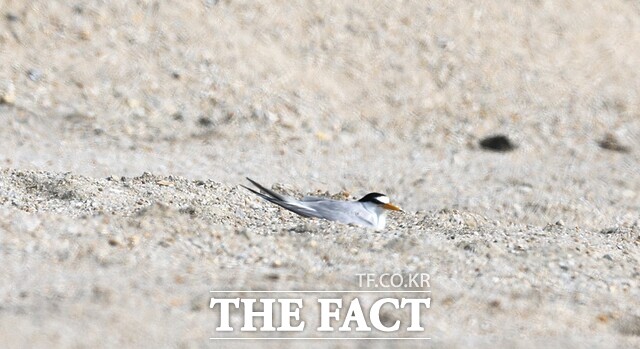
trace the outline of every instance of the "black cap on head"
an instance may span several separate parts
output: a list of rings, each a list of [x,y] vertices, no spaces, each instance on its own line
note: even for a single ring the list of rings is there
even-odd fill
[[[375,193],[369,193],[357,201],[362,202],[371,202],[379,204],[388,204],[389,200],[387,196],[383,194],[373,192]]]

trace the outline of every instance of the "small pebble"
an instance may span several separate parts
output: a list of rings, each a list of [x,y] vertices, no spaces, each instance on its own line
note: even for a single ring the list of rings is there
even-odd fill
[[[6,20],[10,22],[15,22],[19,20],[19,17],[16,15],[12,13],[6,13],[5,16]]]
[[[514,150],[516,147],[513,143],[507,136],[503,135],[494,135],[481,139],[479,143],[481,148],[489,151],[500,152],[506,152]]]
[[[621,144],[617,138],[612,134],[607,133],[604,138],[598,142],[599,146],[603,149],[604,149],[617,152],[626,153],[630,152],[630,148],[625,145]]]
[[[327,133],[319,131],[316,134],[316,138],[321,141],[328,141],[330,140],[330,136]]]
[[[141,106],[140,101],[134,98],[128,98],[126,101],[127,104],[130,108],[135,109]]]
[[[616,227],[611,227],[609,228],[601,229],[600,234],[612,234],[619,233],[620,231],[620,229]]]
[[[130,248],[134,247],[138,245],[140,241],[140,237],[136,235],[128,237],[127,242],[128,240],[128,245]]]
[[[35,82],[39,81],[42,77],[42,73],[40,70],[36,69],[30,69],[27,71],[27,75],[29,79]]]
[[[15,104],[16,98],[15,86],[14,86],[13,82],[7,82],[2,85],[0,85],[0,104],[12,105]]]
[[[201,116],[198,120],[198,124],[201,126],[205,127],[209,127],[213,125],[213,121],[209,117]]]

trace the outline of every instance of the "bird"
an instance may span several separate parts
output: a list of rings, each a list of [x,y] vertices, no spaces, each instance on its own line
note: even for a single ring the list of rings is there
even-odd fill
[[[387,211],[398,211],[405,212],[399,207],[390,203],[389,198],[385,195],[380,193],[374,192],[368,194],[356,201],[341,201],[318,197],[307,196],[299,200],[288,196],[282,195],[270,190],[253,180],[247,177],[246,179],[261,191],[242,185],[241,186],[265,200],[280,206],[301,216],[308,218],[318,218],[340,222],[346,224],[353,224],[377,230],[384,230],[386,223],[386,215]]]

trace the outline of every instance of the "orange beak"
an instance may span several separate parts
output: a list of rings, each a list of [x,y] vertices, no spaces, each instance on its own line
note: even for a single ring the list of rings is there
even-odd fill
[[[382,206],[383,208],[388,210],[399,211],[404,212],[401,208],[392,204],[388,203],[389,204],[383,204]]]

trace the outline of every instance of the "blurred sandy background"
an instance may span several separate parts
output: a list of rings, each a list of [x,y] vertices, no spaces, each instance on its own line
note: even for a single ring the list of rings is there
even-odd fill
[[[356,272],[429,272],[433,279],[433,308],[427,315],[429,344],[438,347],[496,346],[519,347],[558,346],[619,347],[640,345],[640,72],[640,4],[634,1],[406,2],[216,1],[0,1],[0,256],[0,334],[10,346],[212,346],[212,313],[208,308],[208,290],[229,286],[260,289],[354,288]],[[316,192],[358,197],[372,191],[384,192],[410,213],[390,216],[388,229],[380,233],[324,222],[306,221],[260,201],[237,186],[247,176],[298,196]],[[489,151],[479,145],[483,137],[505,134],[516,147],[508,152]],[[355,347],[367,342],[340,342],[332,345]]]

